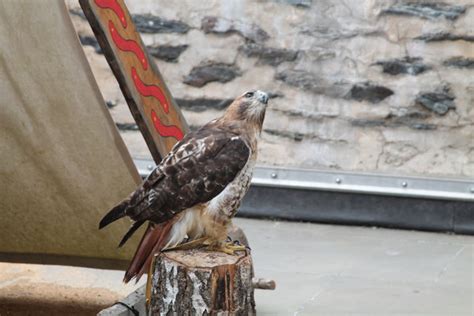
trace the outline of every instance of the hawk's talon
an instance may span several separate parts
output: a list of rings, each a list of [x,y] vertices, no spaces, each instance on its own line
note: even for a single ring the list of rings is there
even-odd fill
[[[244,251],[246,250],[245,246],[239,245],[241,244],[237,241],[238,244],[237,245],[235,241],[232,243],[226,243],[224,246],[224,248],[227,250],[231,250],[228,252],[233,252],[230,254],[234,254],[238,251]]]
[[[236,245],[232,243],[225,243],[222,245],[212,245],[208,247],[207,246],[207,250],[212,251],[222,252],[231,255],[236,255],[236,252],[240,251],[244,251],[246,250],[245,246],[240,245]]]

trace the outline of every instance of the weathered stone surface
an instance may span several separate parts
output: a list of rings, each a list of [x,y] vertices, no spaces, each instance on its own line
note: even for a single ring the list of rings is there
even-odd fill
[[[409,110],[402,114],[389,113],[386,118],[382,119],[353,119],[350,121],[353,126],[368,128],[379,127],[388,127],[392,128],[403,127],[408,127],[412,129],[419,130],[433,130],[437,129],[437,125],[423,122],[425,119],[430,118],[428,114],[419,111],[413,110]]]
[[[417,40],[421,40],[427,42],[453,41],[458,41],[460,40],[470,42],[474,42],[474,35],[456,34],[455,34],[448,32],[439,32],[435,33],[432,33],[424,34],[415,38]]]
[[[382,71],[387,74],[394,75],[403,74],[416,75],[420,74],[432,68],[430,66],[423,63],[422,58],[416,57],[410,57],[406,56],[406,57],[399,59],[385,60],[376,62],[375,65],[382,66]]]
[[[442,65],[450,67],[461,68],[474,69],[474,58],[454,57],[444,61]]]
[[[301,118],[309,120],[312,122],[317,122],[322,121],[325,119],[333,119],[338,117],[338,115],[336,114],[326,113],[322,113],[314,111],[302,109],[282,108],[272,107],[270,110],[273,112],[281,113],[287,117],[296,118]]]
[[[253,23],[246,23],[239,20],[231,20],[219,17],[213,16],[207,16],[202,19],[201,24],[201,29],[206,33],[225,34],[229,34],[236,33],[251,41],[256,43],[263,42],[269,39],[269,35],[261,28],[257,24]]]
[[[437,129],[437,125],[433,124],[421,123],[413,123],[408,126],[414,129],[421,130],[433,130]]]
[[[350,88],[349,84],[344,82],[334,83],[329,82],[324,78],[313,73],[302,70],[286,70],[275,74],[275,79],[282,81],[291,86],[306,90],[316,94],[321,94],[329,96],[335,98],[341,98],[345,96],[348,92]]]
[[[279,3],[281,3],[291,5],[296,7],[305,8],[310,8],[312,4],[312,0],[272,0]]]
[[[276,74],[275,79],[283,81],[289,85],[313,92],[313,93],[326,95],[335,98],[342,98],[351,99],[359,101],[366,101],[377,104],[394,93],[393,91],[385,87],[368,82],[360,83],[351,85],[347,82],[342,81],[335,83],[330,83],[316,74],[300,70],[287,70]]]
[[[131,13],[144,15],[151,13],[168,20],[178,20],[190,27],[188,33],[143,34],[145,45],[190,45],[173,63],[173,52],[161,57],[172,62],[159,63],[160,70],[184,111],[187,122],[194,129],[217,117],[233,98],[250,89],[260,89],[277,94],[270,101],[259,147],[259,163],[286,167],[333,168],[346,170],[429,175],[474,176],[474,159],[467,159],[474,135],[474,83],[472,73],[474,34],[474,9],[467,0],[440,0],[340,1],[270,0],[248,1],[127,1]],[[104,58],[88,47],[85,51],[105,99],[119,102],[111,111],[116,122],[130,123],[134,120]],[[194,69],[202,65],[203,60],[223,64],[224,73],[230,68],[230,77],[213,74],[197,81],[201,88],[194,88],[182,82]],[[133,155],[148,156],[148,150],[138,131],[123,131],[122,135]],[[376,106],[357,93],[365,82],[390,89],[370,100],[381,102]],[[93,36],[80,8],[71,13],[78,35]],[[405,143],[417,149],[415,156],[396,154]],[[441,115],[427,108],[420,101],[435,107],[439,98],[441,103]],[[445,85],[452,87],[451,97],[442,96],[446,92],[435,89]],[[453,7],[466,7],[465,12],[457,15]],[[206,84],[208,79],[227,82]],[[346,97],[352,93],[363,102]],[[296,59],[291,52],[298,52]]]
[[[249,43],[240,47],[239,50],[249,57],[257,57],[259,62],[260,63],[275,66],[277,66],[284,62],[288,62],[295,61],[298,56],[298,51],[280,48],[267,47],[260,44]]]
[[[188,45],[156,45],[154,46],[147,46],[147,49],[150,54],[156,58],[169,62],[177,62],[177,61],[179,57],[188,47]]]
[[[270,99],[283,98],[284,96],[284,94],[279,92],[268,92],[267,90],[267,93]]]
[[[395,93],[393,91],[383,86],[378,85],[368,82],[354,84],[349,92],[346,96],[346,98],[355,100],[360,101],[367,101],[371,103],[378,103]]]
[[[387,126],[406,126],[413,129],[418,130],[433,130],[437,129],[437,124],[426,123],[425,120],[429,119],[430,115],[424,112],[419,111],[414,109],[412,109],[400,114],[396,114],[392,113],[388,115],[386,120],[387,122]]]
[[[222,110],[228,107],[232,103],[233,99],[213,99],[205,98],[189,99],[185,99],[177,98],[175,100],[181,108],[187,110],[197,112],[202,112],[206,110],[212,109],[217,110]]]
[[[415,120],[422,120],[426,119],[430,117],[430,115],[424,112],[418,110],[416,109],[410,108],[403,111],[399,111],[395,113],[393,110],[387,117],[387,119],[391,119],[396,121],[405,122]]]
[[[447,88],[443,88],[438,92],[432,92],[422,93],[418,95],[415,101],[427,109],[430,110],[439,115],[445,115],[448,111],[452,109],[456,109],[454,102],[455,98]]]
[[[414,2],[400,2],[396,3],[387,9],[382,11],[382,14],[391,15],[399,15],[414,16],[419,17],[425,19],[433,19],[444,18],[450,20],[456,20],[461,15],[466,12],[466,6],[452,5],[445,3]]]
[[[419,152],[418,148],[410,143],[404,142],[397,143],[390,143],[384,146],[382,156],[381,158],[386,164],[398,167],[402,166],[405,163],[416,156]]]
[[[374,28],[365,26],[354,29],[347,29],[340,26],[336,28],[332,26],[322,25],[314,25],[305,25],[301,26],[300,33],[311,37],[328,41],[345,40],[357,37],[384,36],[383,32]]]
[[[183,34],[188,32],[190,28],[186,23],[180,21],[174,20],[167,20],[160,17],[149,14],[133,14],[132,18],[138,31],[142,33],[181,33]]]
[[[319,93],[321,92],[320,86],[321,78],[312,73],[301,70],[285,70],[275,75],[275,79],[280,80],[292,86],[311,91]]]
[[[263,131],[268,134],[285,138],[289,138],[290,139],[298,142],[303,140],[304,139],[304,135],[303,133],[287,131],[283,130],[269,129],[264,129]]]
[[[79,37],[80,41],[83,46],[89,46],[93,47],[96,53],[99,54],[103,54],[102,50],[95,37],[91,36],[79,35]]]
[[[181,109],[182,109],[194,112],[203,112],[207,110],[214,110],[221,111],[227,108],[234,100],[233,98],[225,99],[199,98],[193,99],[189,99],[175,98],[175,100]],[[273,93],[268,93],[270,99],[279,98],[284,96],[281,94]]]
[[[385,120],[377,119],[353,119],[350,121],[353,126],[362,127],[373,127],[386,126],[386,124]]]
[[[311,7],[312,4],[312,0],[284,0],[289,4],[298,7],[307,8]]]
[[[228,82],[232,80],[236,77],[241,75],[240,71],[235,65],[211,62],[207,62],[195,67],[191,70],[190,74],[185,77],[183,81],[186,84],[197,87],[201,87],[205,85],[210,82],[219,82],[224,83]]]

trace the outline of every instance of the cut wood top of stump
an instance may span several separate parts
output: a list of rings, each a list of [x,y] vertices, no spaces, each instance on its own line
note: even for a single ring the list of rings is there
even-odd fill
[[[170,260],[178,262],[185,266],[193,268],[212,268],[217,266],[238,264],[242,259],[246,258],[249,254],[245,251],[239,251],[234,255],[230,255],[220,252],[216,252],[197,249],[191,250],[182,250],[166,251],[161,253],[161,256],[164,256]]]

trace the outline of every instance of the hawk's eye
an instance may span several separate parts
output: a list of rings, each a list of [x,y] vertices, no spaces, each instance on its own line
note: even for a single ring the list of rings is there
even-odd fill
[[[249,98],[253,96],[255,94],[252,92],[247,92],[245,95],[245,97]]]

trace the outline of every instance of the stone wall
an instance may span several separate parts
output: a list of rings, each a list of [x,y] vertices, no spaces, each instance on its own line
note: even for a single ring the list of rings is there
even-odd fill
[[[220,114],[233,98],[247,90],[258,88],[269,92],[272,96],[262,135],[259,160],[261,164],[324,169],[335,169],[425,175],[474,176],[474,4],[472,0],[419,1],[369,0],[284,0],[186,1],[142,0],[127,2],[143,38],[191,126],[197,127]],[[135,155],[147,155],[147,150],[93,35],[76,4],[70,2],[71,14],[98,82],[127,143]]]

